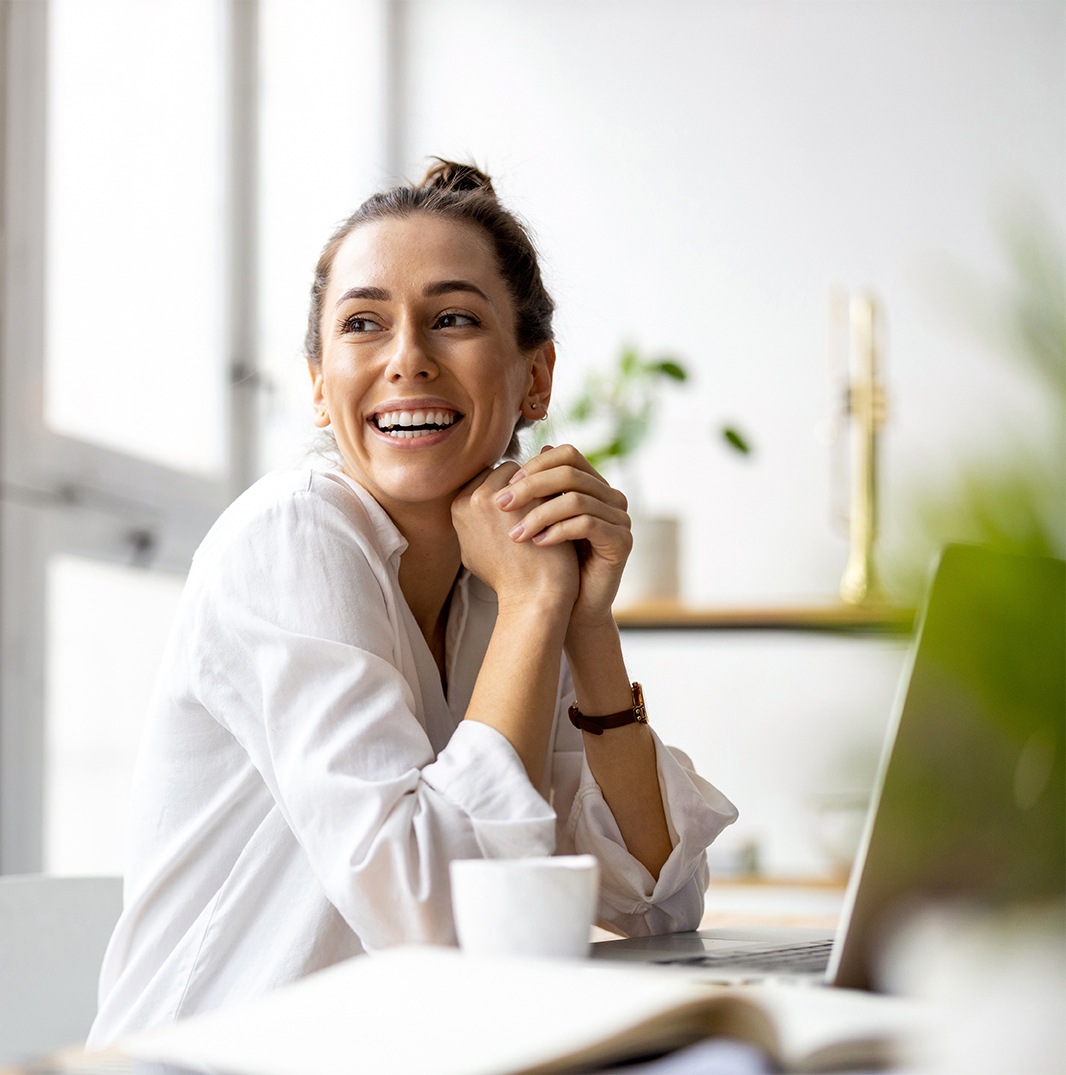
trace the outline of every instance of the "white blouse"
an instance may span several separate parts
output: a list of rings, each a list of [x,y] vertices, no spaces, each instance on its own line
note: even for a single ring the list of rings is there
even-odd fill
[[[540,788],[534,787],[507,739],[485,723],[463,720],[495,621],[495,594],[465,571],[457,584],[446,629],[447,698],[436,664],[401,592],[397,568],[407,542],[371,496],[341,473],[306,471],[268,475],[240,497],[219,519],[196,553],[155,690],[135,776],[124,910],[105,955],[100,984],[101,1007],[88,1044],[99,1047],[120,1035],[262,994],[342,959],[403,943],[455,944],[448,885],[450,859],[590,852],[601,862],[601,921],[628,936],[685,930],[698,925],[707,878],[705,848],[737,815],[729,800],[693,772],[687,757],[656,742],[659,780],[674,848],[657,881],[629,853],[584,758],[581,735],[565,717],[574,694],[565,660],[561,669],[551,751]]]

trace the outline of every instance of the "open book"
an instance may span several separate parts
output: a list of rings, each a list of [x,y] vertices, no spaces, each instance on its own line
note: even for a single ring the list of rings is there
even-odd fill
[[[675,969],[571,961],[472,957],[452,948],[399,948],[346,961],[253,1002],[124,1039],[117,1047],[131,1058],[238,1075],[351,1075],[354,1071],[388,1075],[516,1075],[529,1072],[575,1072],[660,1052],[718,1033],[758,1044],[787,1071],[840,1070],[843,1065],[885,1065],[915,1019],[912,1007],[899,999],[827,988],[772,986],[726,987],[707,985]]]

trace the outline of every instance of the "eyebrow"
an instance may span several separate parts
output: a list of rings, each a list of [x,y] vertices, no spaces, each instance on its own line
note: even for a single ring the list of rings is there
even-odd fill
[[[455,292],[468,292],[479,296],[487,302],[491,302],[482,289],[470,281],[459,279],[437,281],[426,286],[423,291],[424,297],[436,297]],[[391,293],[385,289],[369,286],[352,287],[340,296],[335,305],[338,306],[349,300],[360,299],[385,302],[391,299]]]
[[[428,285],[422,293],[427,297],[436,297],[455,292],[468,292],[478,295],[487,302],[491,301],[481,288],[470,281],[459,279],[441,281]]]
[[[365,299],[373,301],[387,301],[391,298],[391,294],[387,291],[383,289],[375,287],[355,287],[348,290],[340,296],[335,305],[337,306],[346,301],[352,299]]]

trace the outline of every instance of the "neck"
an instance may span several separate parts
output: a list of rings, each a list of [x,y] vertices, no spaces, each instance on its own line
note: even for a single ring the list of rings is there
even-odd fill
[[[451,591],[461,566],[461,555],[459,541],[451,519],[452,495],[435,502],[413,504],[385,499],[371,491],[378,503],[387,513],[408,544],[400,559],[399,580],[402,593],[437,663],[443,682],[444,676],[444,634]]]
[[[425,507],[405,518],[392,518],[409,545],[401,557],[399,572],[400,587],[419,627],[440,667],[443,671],[443,632],[450,594],[461,565],[459,541],[451,521],[450,503],[442,511],[426,512]]]

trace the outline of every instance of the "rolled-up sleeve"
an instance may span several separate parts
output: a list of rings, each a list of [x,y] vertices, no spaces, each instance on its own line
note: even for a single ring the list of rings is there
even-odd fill
[[[556,719],[556,735],[552,760],[552,800],[559,817],[559,853],[594,853],[601,866],[599,918],[602,925],[625,936],[642,936],[696,929],[703,914],[703,898],[709,879],[705,849],[738,816],[736,808],[720,791],[695,772],[691,760],[680,750],[664,745],[653,730],[659,783],[672,849],[656,880],[642,863],[629,853],[617,824],[587,763],[581,734],[564,715],[573,697],[568,671],[564,670]]]
[[[455,804],[470,821],[481,856],[487,858],[508,858],[551,854],[555,847],[555,814],[529,781],[523,763],[509,741],[497,730],[479,721],[463,721],[457,728],[445,750],[422,773],[422,780]]]

